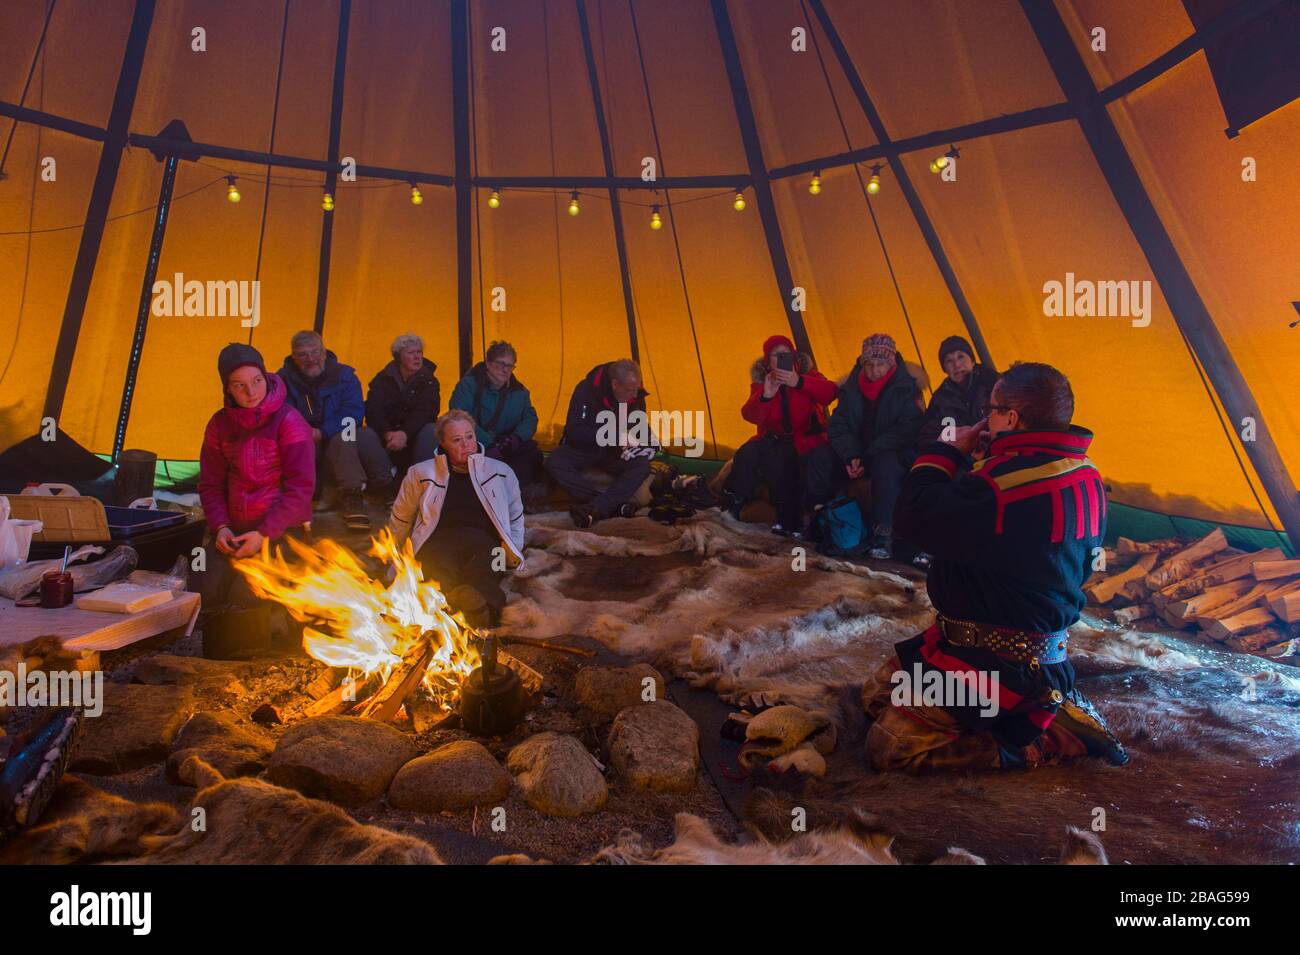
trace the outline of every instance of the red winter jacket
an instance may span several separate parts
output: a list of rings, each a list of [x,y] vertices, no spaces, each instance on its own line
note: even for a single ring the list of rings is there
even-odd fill
[[[771,399],[763,399],[763,379],[768,367],[762,362],[757,362],[751,372],[752,382],[750,395],[741,412],[744,419],[758,426],[758,430],[754,440],[770,433],[785,433],[782,410],[782,393],[787,393],[791,427],[796,453],[803,455],[828,441],[826,430],[826,407],[836,398],[837,386],[812,367],[811,358],[800,353],[796,358],[800,373],[800,382],[797,388],[782,387]]]
[[[311,500],[315,485],[315,449],[310,426],[296,409],[286,402],[286,387],[278,375],[267,373],[268,394],[256,408],[241,408],[227,394],[224,408],[213,415],[206,428],[200,459],[199,493],[208,524],[214,532],[227,525],[237,534],[255,529],[271,541],[280,537],[291,526],[307,523],[312,517]]]

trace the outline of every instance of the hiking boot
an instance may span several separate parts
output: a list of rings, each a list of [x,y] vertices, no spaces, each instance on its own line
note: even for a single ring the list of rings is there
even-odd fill
[[[635,503],[631,502],[625,502],[618,507],[615,513],[620,517],[627,518],[634,518],[637,514],[639,509]]]
[[[569,513],[575,527],[582,529],[590,528],[595,522],[595,517],[592,511],[587,507],[580,505],[576,505],[570,508]]]
[[[934,557],[926,552],[921,551],[913,556],[912,561],[913,565],[921,569],[928,569],[932,563]]]
[[[889,560],[893,558],[892,538],[889,536],[878,534],[873,536],[867,549],[866,553],[869,558],[880,560]]]
[[[344,489],[341,494],[340,513],[350,531],[369,531],[372,526],[366,509],[363,495],[361,489]]]
[[[1065,698],[1048,729],[1056,729],[1077,741],[1086,751],[1087,755],[1104,759],[1113,765],[1120,766],[1128,763],[1129,757],[1125,748],[1106,726],[1100,714],[1080,690],[1074,689]]]
[[[741,512],[745,503],[744,499],[724,488],[719,497],[718,506],[735,519],[739,521]]]
[[[63,774],[73,759],[83,726],[84,710],[75,706],[59,709],[22,744],[14,742],[16,749],[0,762],[0,839],[10,832],[35,824],[49,803]]]

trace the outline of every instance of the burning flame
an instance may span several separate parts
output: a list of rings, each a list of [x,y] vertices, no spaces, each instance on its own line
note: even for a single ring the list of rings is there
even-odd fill
[[[290,565],[279,550],[274,555],[266,545],[258,556],[233,562],[256,596],[283,604],[294,619],[309,625],[304,630],[304,649],[315,659],[335,667],[347,667],[386,680],[393,669],[426,633],[433,642],[434,653],[421,682],[436,703],[447,710],[465,677],[479,664],[479,652],[469,638],[474,632],[459,613],[450,615],[445,597],[435,581],[425,581],[409,540],[399,547],[388,528],[372,539],[370,554],[380,559],[395,572],[390,585],[374,579],[352,551],[330,540],[320,540],[314,548],[291,538],[285,538],[297,561]]]

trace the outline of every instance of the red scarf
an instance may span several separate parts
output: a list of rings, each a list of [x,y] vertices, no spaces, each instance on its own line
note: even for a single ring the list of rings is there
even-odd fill
[[[860,368],[858,378],[858,385],[863,395],[870,401],[876,401],[880,394],[895,372],[898,366],[894,363],[886,375],[874,381],[869,380],[865,375],[865,370]]]

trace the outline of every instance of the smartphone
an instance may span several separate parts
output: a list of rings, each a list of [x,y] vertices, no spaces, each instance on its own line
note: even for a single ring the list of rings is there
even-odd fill
[[[777,354],[777,367],[779,370],[792,371],[794,368],[794,354],[790,352],[781,352]]]

